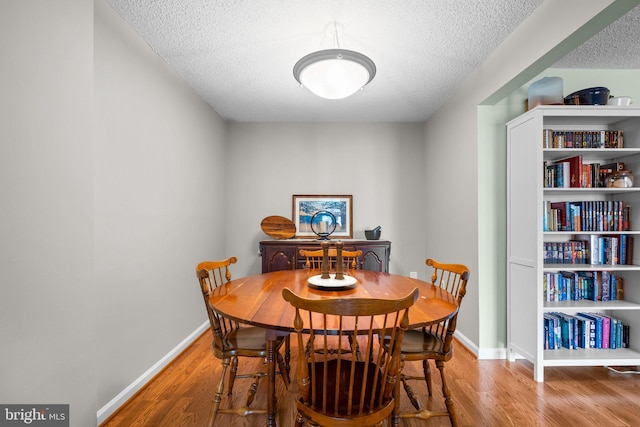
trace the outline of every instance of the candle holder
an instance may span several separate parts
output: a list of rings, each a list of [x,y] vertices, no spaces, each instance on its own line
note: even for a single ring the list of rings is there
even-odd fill
[[[318,240],[329,240],[328,237],[335,231],[337,224],[336,218],[331,212],[322,210],[315,213],[312,217],[310,222],[311,230],[318,236]]]

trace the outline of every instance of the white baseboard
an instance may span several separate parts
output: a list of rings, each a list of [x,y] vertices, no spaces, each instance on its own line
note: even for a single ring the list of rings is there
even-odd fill
[[[484,348],[479,351],[478,358],[480,360],[488,360],[507,359],[507,348]]]
[[[101,424],[157,374],[192,343],[204,332],[209,328],[209,322],[206,321],[168,353],[109,402],[97,411],[97,425]]]
[[[506,348],[484,348],[480,349],[476,344],[471,341],[465,336],[463,334],[456,330],[454,337],[459,341],[480,360],[507,359],[507,353]]]

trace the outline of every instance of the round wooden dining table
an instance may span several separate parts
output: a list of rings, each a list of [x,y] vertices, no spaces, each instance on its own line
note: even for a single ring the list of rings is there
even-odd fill
[[[452,317],[459,310],[455,297],[445,290],[426,282],[405,276],[364,270],[350,270],[347,274],[355,279],[355,284],[349,287],[339,287],[324,288],[309,283],[309,279],[320,274],[319,270],[283,270],[235,279],[213,290],[209,302],[213,310],[224,316],[242,323],[267,329],[267,355],[268,381],[267,402],[268,426],[276,426],[275,375],[276,358],[274,342],[278,336],[284,335],[294,332],[293,320],[295,315],[295,309],[282,298],[282,289],[288,288],[301,297],[309,299],[352,298],[397,299],[406,296],[417,287],[419,291],[418,298],[409,311],[409,327],[414,328],[436,323]]]

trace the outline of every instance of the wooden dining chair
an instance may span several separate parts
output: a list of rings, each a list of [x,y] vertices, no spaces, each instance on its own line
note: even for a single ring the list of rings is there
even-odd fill
[[[466,288],[470,272],[467,266],[460,264],[444,264],[430,258],[425,261],[428,266],[433,267],[431,279],[432,284],[446,290],[455,297],[458,305],[458,311],[449,319],[423,328],[406,330],[400,354],[402,364],[414,361],[422,361],[423,376],[417,376],[401,375],[396,392],[396,399],[399,399],[399,387],[401,383],[411,403],[416,411],[407,413],[400,413],[398,407],[394,412],[394,423],[398,423],[398,418],[412,418],[427,419],[434,416],[448,416],[452,425],[457,427],[456,410],[445,377],[444,369],[445,363],[453,357],[453,336],[456,328],[457,318],[462,300],[466,293]],[[446,412],[434,412],[424,408],[418,397],[407,381],[414,380],[425,380],[428,394],[432,396],[430,360],[434,360],[440,373],[442,385],[442,392],[447,410]]]
[[[357,359],[354,346],[339,346],[335,355],[322,351],[300,352],[297,369],[297,378],[300,394],[297,404],[296,426],[301,427],[305,420],[314,425],[359,427],[379,425],[392,414],[394,405],[394,391],[400,368],[399,354],[404,332],[408,324],[408,311],[418,296],[417,288],[405,297],[398,299],[379,299],[333,298],[318,300],[304,299],[286,287],[281,294],[295,309],[294,326],[298,341],[298,348],[303,348],[303,334],[309,334],[314,345],[327,348],[327,337],[336,335],[341,343],[344,336],[361,336],[366,343],[366,353],[371,356],[362,361]],[[378,333],[389,337],[388,351],[379,346]]]
[[[305,250],[300,250],[300,255],[306,258],[305,269],[310,270],[320,270],[322,265],[323,253],[323,249],[313,250]],[[343,271],[347,272],[358,268],[358,259],[363,254],[361,250],[350,251],[342,250]],[[334,246],[328,249],[328,253],[329,271],[336,271],[337,254],[337,250]],[[351,345],[355,344],[358,356],[361,357],[357,340],[352,342],[353,337],[349,337],[350,346]],[[309,340],[306,347],[306,351],[310,351],[311,341]],[[335,351],[332,346],[331,348],[327,348],[328,353],[334,353]]]
[[[267,372],[257,372],[238,374],[238,359],[242,357],[266,359],[267,355],[266,344],[266,331],[261,328],[244,325],[216,313],[209,304],[209,298],[212,291],[231,280],[229,265],[237,262],[237,257],[231,257],[224,260],[202,262],[197,265],[196,270],[210,323],[210,328],[213,335],[212,347],[214,356],[222,360],[222,371],[209,415],[209,426],[213,426],[218,413],[226,413],[244,416],[259,413],[266,414],[266,409],[254,409],[250,408],[258,388],[259,379],[267,376]],[[231,397],[236,379],[252,378],[253,382],[247,391],[247,396],[243,407],[220,409],[224,387],[224,380],[229,365],[231,365],[228,382],[227,395]],[[278,338],[275,344],[277,351],[277,360],[280,372],[287,388],[289,384],[289,372],[280,350],[283,343],[289,353],[289,336]],[[288,354],[286,358],[288,363]]]
[[[313,250],[307,250],[301,249],[299,252],[301,256],[306,258],[305,267],[307,269],[315,269],[320,270],[323,256],[323,249]],[[358,268],[358,258],[362,255],[362,251],[360,250],[351,251],[343,250],[342,255],[343,263],[345,271]],[[328,254],[329,268],[331,271],[335,271],[337,254],[337,248],[328,248]]]

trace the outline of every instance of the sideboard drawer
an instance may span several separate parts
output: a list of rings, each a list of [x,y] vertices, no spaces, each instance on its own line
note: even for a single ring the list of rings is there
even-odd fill
[[[285,240],[269,240],[260,242],[260,252],[262,259],[262,273],[274,271],[290,269],[304,269],[306,259],[300,255],[300,249],[313,250],[320,249],[320,241],[316,240],[290,239]],[[368,270],[384,272],[388,272],[389,268],[390,250],[391,242],[382,240],[341,240],[344,244],[344,250],[361,250],[363,254],[359,259],[359,264],[358,268]]]

